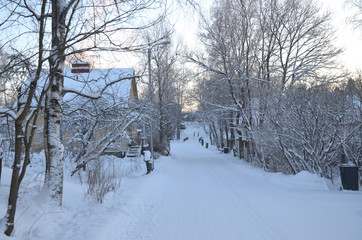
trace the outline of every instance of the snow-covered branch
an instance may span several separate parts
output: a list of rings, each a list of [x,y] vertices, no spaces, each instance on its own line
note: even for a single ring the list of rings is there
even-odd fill
[[[17,119],[17,115],[13,110],[1,107],[0,110],[0,115],[5,115],[10,117],[15,120]]]

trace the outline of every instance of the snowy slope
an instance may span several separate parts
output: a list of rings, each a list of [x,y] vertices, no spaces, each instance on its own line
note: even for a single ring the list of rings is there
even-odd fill
[[[254,239],[280,240],[319,239],[337,240],[342,239],[357,240],[362,239],[362,191],[357,192],[330,190],[325,180],[311,174],[303,172],[295,176],[267,173],[252,167],[229,155],[218,153],[215,148],[207,149],[197,141],[197,130],[201,136],[203,131],[188,126],[183,132],[183,137],[189,137],[188,141],[176,141],[171,144],[172,157],[163,157],[156,161],[155,170],[149,176],[140,172],[124,179],[120,190],[108,196],[104,204],[97,204],[83,198],[78,185],[66,181],[65,190],[64,209],[60,212],[40,208],[41,202],[35,199],[31,205],[27,206],[23,203],[19,211],[18,221],[13,239],[32,239],[43,240],[47,239],[128,240],[136,239],[171,240]],[[4,197],[0,196],[0,212],[5,212]],[[0,194],[4,193],[5,183],[0,186]],[[206,142],[207,137],[203,136]]]

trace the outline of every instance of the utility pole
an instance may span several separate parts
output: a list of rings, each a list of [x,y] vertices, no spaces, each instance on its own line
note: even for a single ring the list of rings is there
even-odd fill
[[[149,84],[149,95],[151,107],[151,111],[152,111],[153,101],[153,95],[151,77],[151,56],[152,48],[156,46],[163,45],[167,45],[171,43],[170,41],[165,41],[153,45],[148,48],[148,66]],[[152,165],[152,171],[154,168],[154,157],[153,138],[153,129],[152,116],[151,114],[150,121],[150,141],[151,147]]]

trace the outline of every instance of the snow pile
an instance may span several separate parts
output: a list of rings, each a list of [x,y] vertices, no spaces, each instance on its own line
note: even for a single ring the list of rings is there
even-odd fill
[[[99,223],[97,218],[101,217],[103,210],[107,212],[103,219],[107,219],[111,213],[110,204],[119,198],[120,185],[122,185],[124,177],[129,176],[138,176],[143,174],[144,169],[139,159],[130,159],[128,158],[120,159],[114,156],[102,156],[101,159],[104,165],[104,168],[118,174],[117,178],[111,181],[117,181],[118,185],[113,183],[115,188],[105,196],[105,204],[100,204],[87,194],[89,188],[83,175],[83,179],[76,175],[71,178],[70,173],[74,169],[74,165],[69,158],[66,162],[66,172],[64,182],[63,209],[56,209],[45,201],[46,199],[42,191],[42,187],[44,179],[44,153],[39,153],[32,156],[32,160],[20,189],[17,212],[15,220],[15,229],[11,239],[19,240],[42,239],[82,239],[84,234],[76,235],[76,228],[92,221],[89,228],[93,228]],[[0,189],[0,214],[6,214],[7,203],[12,172],[9,167],[3,167]],[[0,239],[7,239],[3,233],[5,225],[5,219],[1,215],[0,222]]]
[[[334,184],[329,180],[321,177],[315,174],[305,171],[300,172],[295,175],[286,175],[282,173],[276,173],[266,172],[259,168],[254,167],[247,163],[234,157],[232,153],[228,154],[221,154],[219,150],[214,146],[209,145],[209,151],[212,151],[216,154],[220,154],[220,158],[226,161],[230,161],[235,164],[240,166],[240,171],[248,175],[256,177],[262,177],[265,181],[269,181],[274,184],[285,188],[317,190],[339,190],[340,186],[339,182]],[[202,125],[197,123],[192,123],[190,124],[186,124],[186,129],[181,133],[182,139],[188,137],[189,137],[189,141],[197,142],[201,136],[204,140],[204,147],[200,143],[200,148],[205,148],[205,143],[210,143],[209,137]],[[195,138],[193,136],[195,132]]]
[[[301,189],[310,190],[329,190],[328,184],[326,183],[330,181],[326,179],[318,176],[318,175],[310,173],[306,171],[303,171],[295,175],[286,175],[279,173],[271,173],[269,176],[270,181],[275,184],[289,188],[303,190]]]

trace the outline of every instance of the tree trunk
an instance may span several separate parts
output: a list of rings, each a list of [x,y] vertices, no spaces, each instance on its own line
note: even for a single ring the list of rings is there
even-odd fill
[[[230,150],[234,149],[235,141],[235,128],[233,120],[234,119],[233,112],[230,112],[229,119],[229,124],[228,122],[229,126],[230,136],[230,141],[229,139],[230,143]]]
[[[229,129],[227,125],[227,121],[225,119],[224,124],[225,129],[226,143],[226,148],[227,146],[230,150],[231,149],[230,145],[229,134]]]
[[[60,126],[62,114],[62,93],[64,77],[63,75],[64,69],[64,49],[66,9],[65,10],[66,2],[63,0],[52,0],[52,47],[51,56],[49,61],[50,67],[50,87],[45,100],[45,115],[44,120],[46,128],[44,132],[45,136],[46,169],[45,178],[45,187],[46,187],[50,197],[56,206],[62,206],[63,184],[64,147],[61,142],[60,135]]]
[[[57,206],[62,206],[63,180],[63,164],[64,160],[63,156],[64,148],[60,140],[60,126],[62,111],[62,106],[60,91],[62,87],[62,76],[58,71],[54,77],[50,90],[47,94],[46,99],[45,120],[45,124],[46,128],[44,132],[46,141],[45,145],[46,151],[46,162],[45,185],[48,191],[51,198]]]
[[[160,102],[159,107],[159,115],[160,113],[159,120],[159,143],[162,144],[163,144],[164,140],[164,120],[163,113],[164,115],[161,104]]]
[[[176,136],[177,140],[180,140],[180,136],[181,128],[180,130],[181,122],[181,107],[178,106],[177,113],[178,114],[177,121],[176,132]]]
[[[3,154],[2,147],[0,150],[1,151],[0,154],[0,185],[1,183],[1,178],[2,172],[2,168]]]
[[[20,185],[19,179],[19,175],[22,155],[23,137],[22,124],[17,122],[15,124],[15,151],[14,162],[12,167],[13,169],[11,183],[10,188],[10,192],[8,200],[8,207],[6,217],[6,229],[4,233],[8,236],[10,236],[14,228],[14,222],[17,203],[18,194]]]

